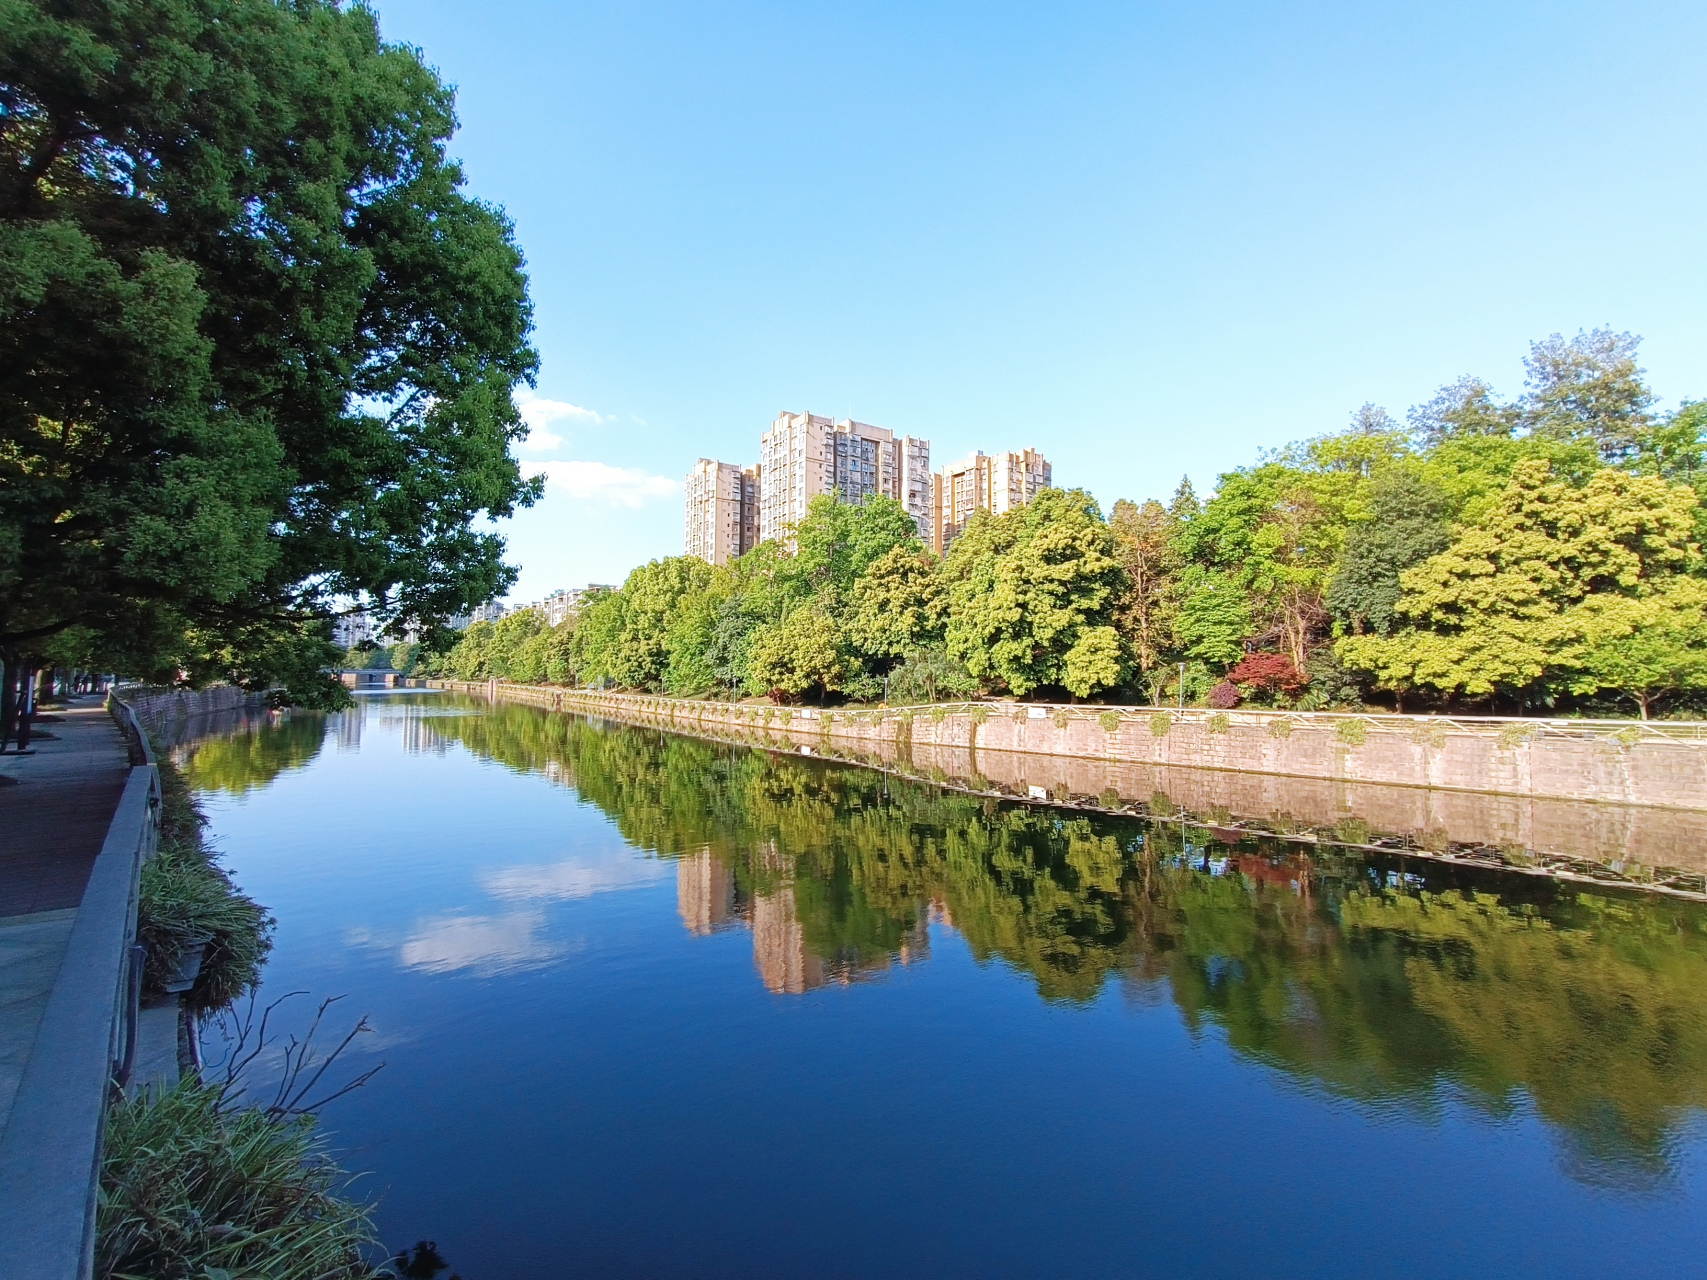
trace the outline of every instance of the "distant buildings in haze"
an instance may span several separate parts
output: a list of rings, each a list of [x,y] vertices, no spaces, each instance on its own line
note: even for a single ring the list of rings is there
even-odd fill
[[[921,537],[940,554],[948,548],[975,510],[1003,512],[1025,504],[1051,482],[1051,467],[1038,451],[1030,449],[989,455],[979,452],[932,475],[929,441],[849,419],[835,420],[817,414],[782,412],[760,439],[760,462],[752,468],[701,457],[685,480],[685,552],[718,566],[768,540],[788,541],[791,529],[804,519],[814,496],[835,493],[845,502],[860,503],[875,495],[893,498],[912,516]]]
[[[560,589],[551,593],[542,600],[511,606],[501,601],[493,600],[477,606],[468,613],[454,616],[448,620],[447,625],[454,630],[465,630],[475,622],[494,623],[509,615],[530,610],[540,612],[549,626],[556,627],[578,612],[588,596],[596,592],[616,590],[612,586],[605,584],[591,584],[579,589]]]

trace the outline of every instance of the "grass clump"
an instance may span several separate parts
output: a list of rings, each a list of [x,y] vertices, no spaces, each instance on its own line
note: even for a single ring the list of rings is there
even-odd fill
[[[237,890],[206,848],[201,832],[206,822],[194,804],[182,774],[163,754],[159,754],[162,800],[159,850],[141,869],[138,909],[138,940],[147,950],[145,988],[154,995],[162,991],[184,955],[198,946],[205,946],[200,972],[184,1000],[193,1013],[202,1014],[226,1007],[256,985],[270,946],[274,921],[259,904]]]
[[[324,1154],[311,1116],[271,1116],[262,1108],[225,1106],[222,1090],[187,1078],[170,1091],[119,1100],[108,1111],[97,1213],[95,1275],[103,1280],[205,1280],[222,1274],[252,1280],[368,1280],[379,1275],[362,1257],[373,1238],[367,1209],[342,1194],[349,1177]]]

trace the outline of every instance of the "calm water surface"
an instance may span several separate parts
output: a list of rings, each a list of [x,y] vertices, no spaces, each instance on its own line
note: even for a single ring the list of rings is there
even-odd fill
[[[1689,906],[1444,875],[1415,864],[1216,841],[1193,829],[986,802],[846,767],[434,695],[390,695],[334,717],[298,716],[179,748],[234,877],[279,919],[264,996],[305,989],[373,1022],[356,1066],[386,1062],[374,1083],[334,1104],[325,1121],[348,1167],[369,1170],[382,1237],[394,1247],[430,1237],[466,1280],[587,1277],[958,1277],[1677,1276],[1707,1274],[1707,917]]]

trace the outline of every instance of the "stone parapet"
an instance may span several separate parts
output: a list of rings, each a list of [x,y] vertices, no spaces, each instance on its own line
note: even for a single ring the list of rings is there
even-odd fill
[[[888,768],[963,789],[1024,799],[1162,816],[1189,814],[1245,832],[1383,846],[1384,842],[1438,855],[1457,849],[1495,851],[1504,865],[1522,866],[1534,856],[1595,864],[1617,878],[1648,882],[1656,869],[1681,872],[1693,883],[1707,874],[1707,724],[1622,722],[1046,705],[998,702],[873,709],[790,708],[524,685],[434,681],[441,687],[558,710]]]

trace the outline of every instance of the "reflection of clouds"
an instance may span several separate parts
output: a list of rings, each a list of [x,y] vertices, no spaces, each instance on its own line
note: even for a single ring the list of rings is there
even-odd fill
[[[421,921],[400,948],[399,957],[403,967],[439,974],[466,969],[487,976],[543,967],[563,955],[564,946],[536,936],[545,919],[541,911],[520,911],[495,916],[449,915]]]
[[[521,865],[482,874],[481,883],[487,892],[500,899],[531,901],[579,899],[601,893],[645,886],[665,878],[670,872],[662,864],[623,853],[595,860],[579,857],[548,864]]]

